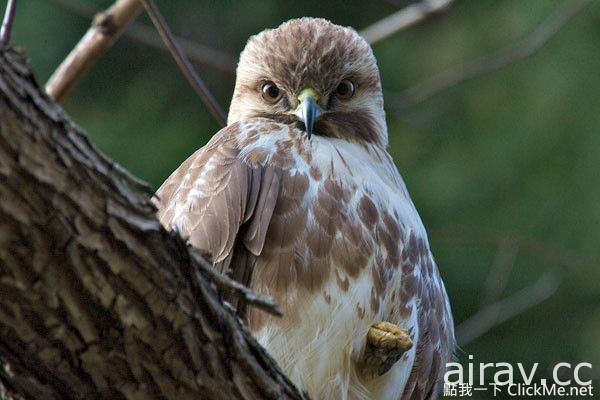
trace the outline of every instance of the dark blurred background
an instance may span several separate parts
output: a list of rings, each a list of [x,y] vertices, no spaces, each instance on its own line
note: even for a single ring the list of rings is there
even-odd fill
[[[560,27],[551,24],[570,7],[560,0],[464,0],[455,2],[445,11],[374,45],[384,88],[392,154],[430,234],[431,246],[450,294],[461,347],[457,355],[466,364],[470,353],[479,362],[541,363],[537,372],[551,378],[551,367],[558,362],[591,362],[593,379],[600,378],[600,1],[593,0]],[[102,151],[156,188],[189,154],[206,143],[219,128],[166,52],[123,36],[66,100],[64,107]],[[233,90],[235,61],[250,35],[294,17],[319,16],[359,30],[405,7],[409,1],[223,1],[157,0],[158,5],[176,34],[223,53],[219,66],[195,63],[198,71],[226,110]],[[91,20],[84,16],[107,7],[113,2],[96,0],[31,0],[20,2],[12,41],[26,50],[42,84],[88,29]],[[526,38],[525,47],[536,43],[531,34],[541,27],[561,28],[547,37],[543,47],[515,56],[510,51],[500,56],[502,67],[492,71],[475,69],[477,77],[449,85],[428,96],[422,84],[449,70],[465,73],[464,62],[514,46]],[[474,392],[473,399],[490,397],[492,393]],[[136,22],[151,27],[149,20],[143,15]]]

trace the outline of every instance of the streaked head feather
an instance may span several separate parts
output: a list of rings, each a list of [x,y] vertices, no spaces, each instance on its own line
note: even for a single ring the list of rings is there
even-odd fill
[[[373,52],[367,42],[353,29],[336,25],[324,19],[314,18],[302,18],[289,21],[274,29],[268,29],[250,38],[240,57],[235,88],[227,123],[258,116],[269,118],[285,123],[297,123],[295,119],[289,112],[298,106],[297,96],[303,88],[310,87],[320,93],[319,104],[326,112],[316,125],[317,134],[351,140],[387,145],[387,133],[379,72]],[[283,98],[276,104],[269,104],[261,99],[261,85],[267,81],[273,81],[283,92]],[[332,94],[343,79],[350,79],[356,86],[356,94],[347,101],[341,101]]]

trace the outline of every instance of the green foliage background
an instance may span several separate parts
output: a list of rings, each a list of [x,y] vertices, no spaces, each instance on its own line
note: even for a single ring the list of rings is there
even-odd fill
[[[500,250],[515,244],[519,249],[503,298],[527,287],[547,272],[556,276],[561,284],[555,294],[542,303],[497,326],[459,350],[458,357],[466,364],[471,353],[476,362],[540,363],[539,373],[551,378],[551,366],[560,361],[593,363],[592,378],[600,379],[600,83],[600,1],[594,0],[533,56],[476,79],[455,86],[421,103],[397,112],[388,107],[390,149],[430,234],[431,245],[450,295],[457,325],[478,311],[488,275]],[[219,128],[167,54],[123,37],[88,75],[64,105],[69,114],[86,130],[98,147],[135,174],[149,181],[155,188],[193,151],[204,144]],[[511,44],[527,35],[563,2],[554,0],[459,0],[447,11],[374,46],[388,104],[403,90],[465,61]],[[237,57],[249,35],[299,16],[318,16],[360,29],[403,7],[407,2],[379,1],[246,1],[158,0],[158,4],[176,33]],[[67,11],[48,0],[20,1],[13,41],[27,50],[40,82],[44,81],[85,32],[90,21]],[[234,74],[197,64],[197,68],[222,105],[227,108],[234,84]],[[73,0],[102,10],[112,1]],[[484,398],[492,393],[477,392],[474,397]],[[150,25],[144,15],[138,21]]]

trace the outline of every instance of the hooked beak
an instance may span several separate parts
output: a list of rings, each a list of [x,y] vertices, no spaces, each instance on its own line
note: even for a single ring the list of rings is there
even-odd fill
[[[310,87],[302,90],[298,96],[299,106],[294,114],[303,122],[309,139],[310,139],[313,131],[314,123],[323,113],[322,109],[317,105],[318,95],[316,91]]]

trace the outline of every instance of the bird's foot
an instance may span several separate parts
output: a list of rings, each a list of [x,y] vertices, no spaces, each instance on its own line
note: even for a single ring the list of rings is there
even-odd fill
[[[382,321],[371,325],[366,336],[366,344],[364,353],[361,360],[357,363],[359,372],[364,380],[370,380],[385,374],[402,356],[407,351],[413,346],[408,330],[388,322]]]

